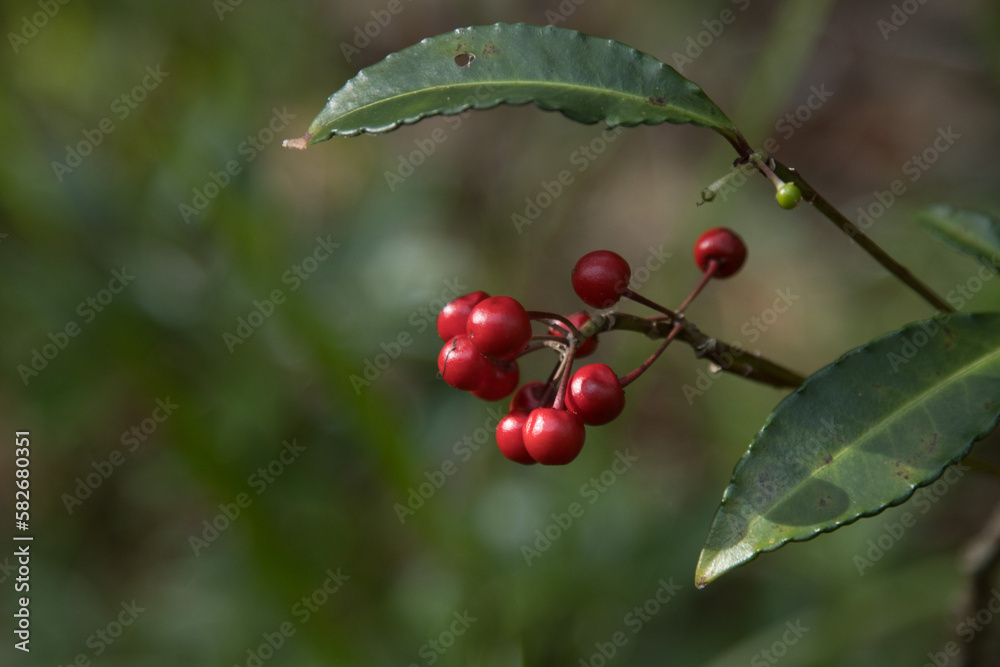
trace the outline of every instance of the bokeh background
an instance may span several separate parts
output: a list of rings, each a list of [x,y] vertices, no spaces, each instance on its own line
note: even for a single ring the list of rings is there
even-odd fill
[[[328,97],[359,69],[428,35],[492,21],[551,23],[626,42],[681,68],[722,106],[755,145],[774,136],[778,153],[854,219],[898,178],[906,189],[869,228],[871,235],[943,294],[967,282],[978,266],[929,239],[911,220],[914,210],[939,200],[998,213],[997,174],[1000,9],[991,1],[912,2],[893,31],[891,2],[401,0],[391,16],[386,1],[269,3],[235,0],[189,3],[4,2],[0,108],[0,358],[2,506],[13,512],[13,432],[31,431],[31,653],[13,650],[13,542],[1,550],[4,665],[709,665],[922,665],[957,636],[955,611],[966,586],[959,555],[1000,498],[998,478],[977,472],[927,498],[916,523],[861,575],[857,564],[901,509],[768,555],[698,591],[692,581],[697,556],[732,468],[783,392],[717,375],[680,344],[628,391],[628,407],[617,423],[590,431],[582,457],[566,468],[525,468],[502,459],[488,434],[498,409],[447,387],[436,376],[433,313],[456,290],[510,294],[537,310],[577,311],[568,272],[581,253],[609,247],[639,266],[652,262],[642,293],[668,304],[679,302],[698,278],[689,251],[701,231],[725,223],[746,238],[751,258],[739,277],[712,285],[689,314],[702,329],[810,373],[855,346],[930,311],[812,210],[779,210],[769,183],[757,177],[724,200],[696,207],[701,189],[727,172],[735,155],[715,134],[688,126],[639,127],[602,142],[602,130],[529,107],[508,107],[409,126],[388,135],[331,141],[301,153],[280,148],[280,139],[300,136]],[[625,333],[605,336],[597,356],[623,374],[651,352],[652,342]],[[526,227],[511,222],[564,169],[574,181]],[[528,563],[523,551],[576,501],[586,512]],[[959,136],[916,181],[905,165],[949,128]],[[401,184],[385,179],[436,133],[444,137]],[[986,282],[962,310],[1000,307],[1000,282]],[[523,365],[523,376],[544,379],[553,359],[541,356]],[[796,296],[787,312],[773,317],[776,289]],[[834,93],[820,106],[802,112],[814,88]],[[627,451],[636,461],[622,475],[605,472]],[[995,436],[977,446],[977,456],[996,459]],[[582,163],[578,150],[593,143],[604,151]]]

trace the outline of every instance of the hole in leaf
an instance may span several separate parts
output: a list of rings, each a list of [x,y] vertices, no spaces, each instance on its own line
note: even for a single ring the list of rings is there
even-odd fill
[[[458,67],[469,68],[475,59],[475,55],[471,53],[463,53],[455,56],[455,63]]]

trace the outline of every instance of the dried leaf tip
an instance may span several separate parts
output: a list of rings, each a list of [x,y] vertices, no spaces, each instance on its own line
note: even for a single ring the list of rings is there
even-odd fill
[[[308,147],[308,143],[312,136],[308,131],[306,134],[301,137],[290,139],[286,139],[282,141],[282,146],[288,148],[299,150],[304,150]]]

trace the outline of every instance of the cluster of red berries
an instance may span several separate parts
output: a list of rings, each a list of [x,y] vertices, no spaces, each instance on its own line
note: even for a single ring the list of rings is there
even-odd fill
[[[595,426],[610,423],[625,409],[624,388],[642,374],[681,330],[683,311],[712,278],[728,278],[741,268],[746,258],[746,247],[735,233],[725,228],[713,228],[701,236],[694,247],[694,259],[704,275],[696,288],[675,312],[650,301],[630,290],[631,268],[624,258],[608,250],[590,252],[579,260],[571,273],[574,291],[589,307],[608,309],[625,297],[658,310],[673,321],[675,328],[651,357],[628,375],[620,377],[606,364],[592,363],[572,372],[573,361],[591,355],[599,345],[595,330],[582,335],[581,329],[590,329],[591,315],[583,310],[567,316],[528,311],[515,299],[508,296],[491,296],[481,290],[459,297],[442,308],[437,320],[438,334],[445,343],[437,359],[440,376],[450,385],[488,401],[502,400],[515,391],[521,378],[516,358],[538,349],[555,348],[560,354],[560,362],[548,383],[530,382],[520,387],[511,399],[509,412],[500,422],[496,430],[497,445],[505,457],[521,464],[566,465],[578,456],[585,441],[585,425]],[[531,321],[548,324],[546,335],[533,335]]]

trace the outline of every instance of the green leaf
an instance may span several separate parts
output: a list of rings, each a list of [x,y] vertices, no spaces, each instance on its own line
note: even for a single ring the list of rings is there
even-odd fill
[[[283,144],[298,149],[339,136],[386,132],[435,114],[452,115],[471,109],[487,109],[503,103],[520,104],[531,102],[546,110],[557,110],[574,120],[585,123],[604,121],[610,126],[669,123],[691,123],[716,130],[736,146],[745,146],[745,141],[727,117],[699,87],[659,60],[613,40],[595,38],[564,28],[500,23],[492,25],[462,28],[425,40],[391,55],[360,72],[329,98],[326,106],[313,121],[304,137]]]
[[[964,458],[973,443],[993,431],[1000,416],[1000,313],[944,316],[920,321],[853,350],[807,379],[803,386],[780,403],[737,466],[713,522],[696,569],[696,583],[701,588],[728,571],[790,541],[805,540],[906,501],[917,488],[934,482],[947,466]]]
[[[923,208],[915,214],[916,220],[930,231],[932,235],[954,249],[977,258],[995,270],[1000,264],[1000,220],[986,213],[955,208],[949,205],[939,204]]]

